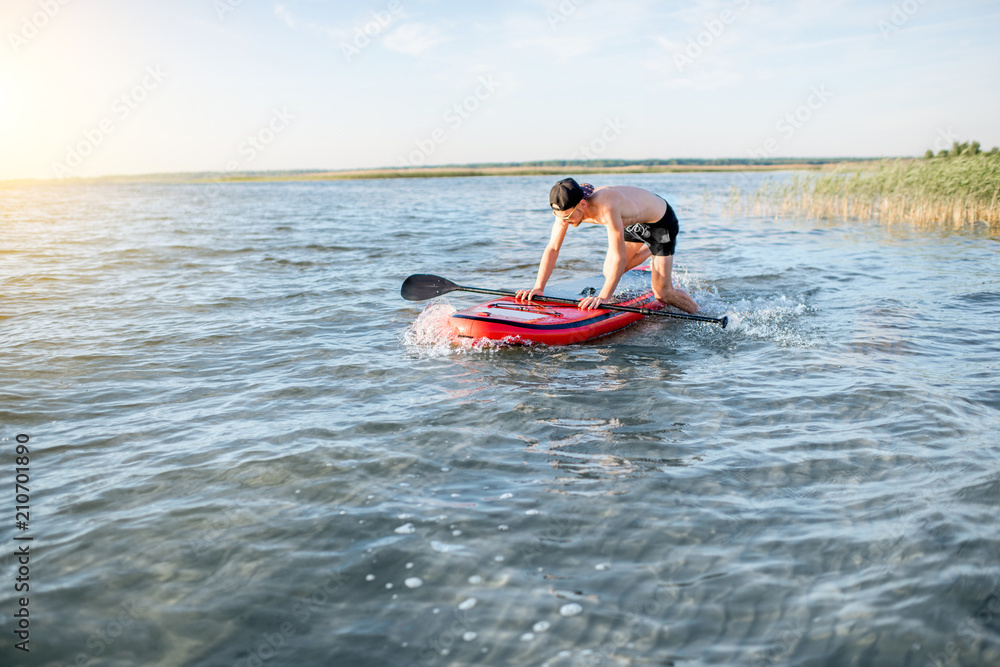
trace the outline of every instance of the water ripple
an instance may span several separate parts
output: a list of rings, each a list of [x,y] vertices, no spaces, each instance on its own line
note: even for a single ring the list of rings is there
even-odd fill
[[[481,299],[467,294],[415,305],[397,297],[409,273],[435,272],[468,284],[507,288],[530,285],[551,219],[543,204],[551,178],[450,179],[225,185],[34,186],[0,189],[0,323],[4,376],[0,397],[3,445],[19,433],[31,435],[32,532],[39,546],[31,628],[52,664],[101,661],[110,664],[610,664],[999,664],[997,536],[991,528],[1000,493],[997,463],[1000,246],[978,231],[935,235],[860,223],[726,219],[698,211],[701,192],[728,190],[729,173],[601,176],[662,192],[683,212],[675,278],[712,315],[730,314],[729,329],[647,319],[620,333],[582,345],[511,347],[457,341],[445,325],[449,314]],[[553,281],[599,272],[605,249],[598,234],[581,228],[568,235]],[[509,219],[467,216],[485,206],[514,212]],[[13,588],[4,587],[0,607],[16,610]],[[383,245],[361,230],[381,229],[395,244]],[[16,663],[10,644],[2,645],[0,662]]]

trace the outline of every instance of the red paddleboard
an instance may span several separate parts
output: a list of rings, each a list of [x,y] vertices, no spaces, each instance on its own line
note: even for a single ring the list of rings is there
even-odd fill
[[[530,304],[516,301],[513,297],[501,297],[452,314],[449,321],[461,338],[497,340],[514,344],[541,343],[552,345],[563,345],[584,342],[622,329],[644,318],[643,314],[602,309],[584,310],[569,305],[546,302],[544,295],[535,297]],[[658,309],[662,306],[653,296],[648,266],[628,271],[622,276],[612,301],[620,305]],[[546,294],[552,297],[577,300],[597,293],[604,283],[603,275],[546,287]]]

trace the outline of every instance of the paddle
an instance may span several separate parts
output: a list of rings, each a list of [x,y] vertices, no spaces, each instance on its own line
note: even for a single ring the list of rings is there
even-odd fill
[[[462,291],[490,295],[515,297],[516,291],[492,290],[461,286],[447,279],[438,276],[426,274],[415,274],[408,277],[404,282],[401,289],[402,298],[412,301],[420,301],[443,295],[455,291]],[[728,317],[716,318],[685,313],[671,312],[611,304],[602,304],[599,308],[659,316],[720,324],[723,329],[727,326]],[[557,298],[541,295],[537,297],[538,301],[573,305],[579,305],[579,300]]]

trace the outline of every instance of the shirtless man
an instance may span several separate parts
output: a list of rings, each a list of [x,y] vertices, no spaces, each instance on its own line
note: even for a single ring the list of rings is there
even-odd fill
[[[527,301],[541,295],[554,267],[568,227],[576,227],[585,222],[603,225],[607,231],[608,245],[603,271],[606,282],[598,294],[581,300],[579,308],[595,309],[610,301],[624,272],[639,265],[652,255],[652,290],[658,301],[692,314],[698,312],[698,306],[687,293],[673,287],[671,273],[678,226],[676,215],[664,199],[644,189],[630,186],[608,186],[595,189],[589,184],[580,185],[571,177],[557,183],[550,191],[550,203],[556,218],[551,230],[550,238],[541,260],[533,289],[517,291],[517,299]]]

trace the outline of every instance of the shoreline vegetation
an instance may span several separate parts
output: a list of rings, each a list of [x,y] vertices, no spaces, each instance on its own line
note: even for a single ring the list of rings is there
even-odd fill
[[[951,150],[927,151],[922,159],[904,159],[882,160],[858,168],[841,165],[825,175],[796,175],[784,182],[768,181],[753,193],[732,188],[725,204],[726,214],[829,219],[878,220],[887,224],[907,223],[922,226],[930,225],[960,227],[972,224],[986,224],[992,229],[1000,229],[1000,148],[983,153],[978,142],[960,144],[956,142]]]
[[[485,163],[415,167],[392,167],[365,169],[170,173],[67,178],[63,179],[32,179],[0,180],[0,187],[39,184],[162,183],[166,184],[279,182],[409,178],[446,178],[484,176],[551,175],[608,173],[663,173],[686,172],[810,170],[827,170],[839,165],[851,164],[858,166],[877,160],[877,158],[836,157],[832,158],[791,158],[747,159],[733,158],[705,159],[589,160],[559,160],[506,163]]]

